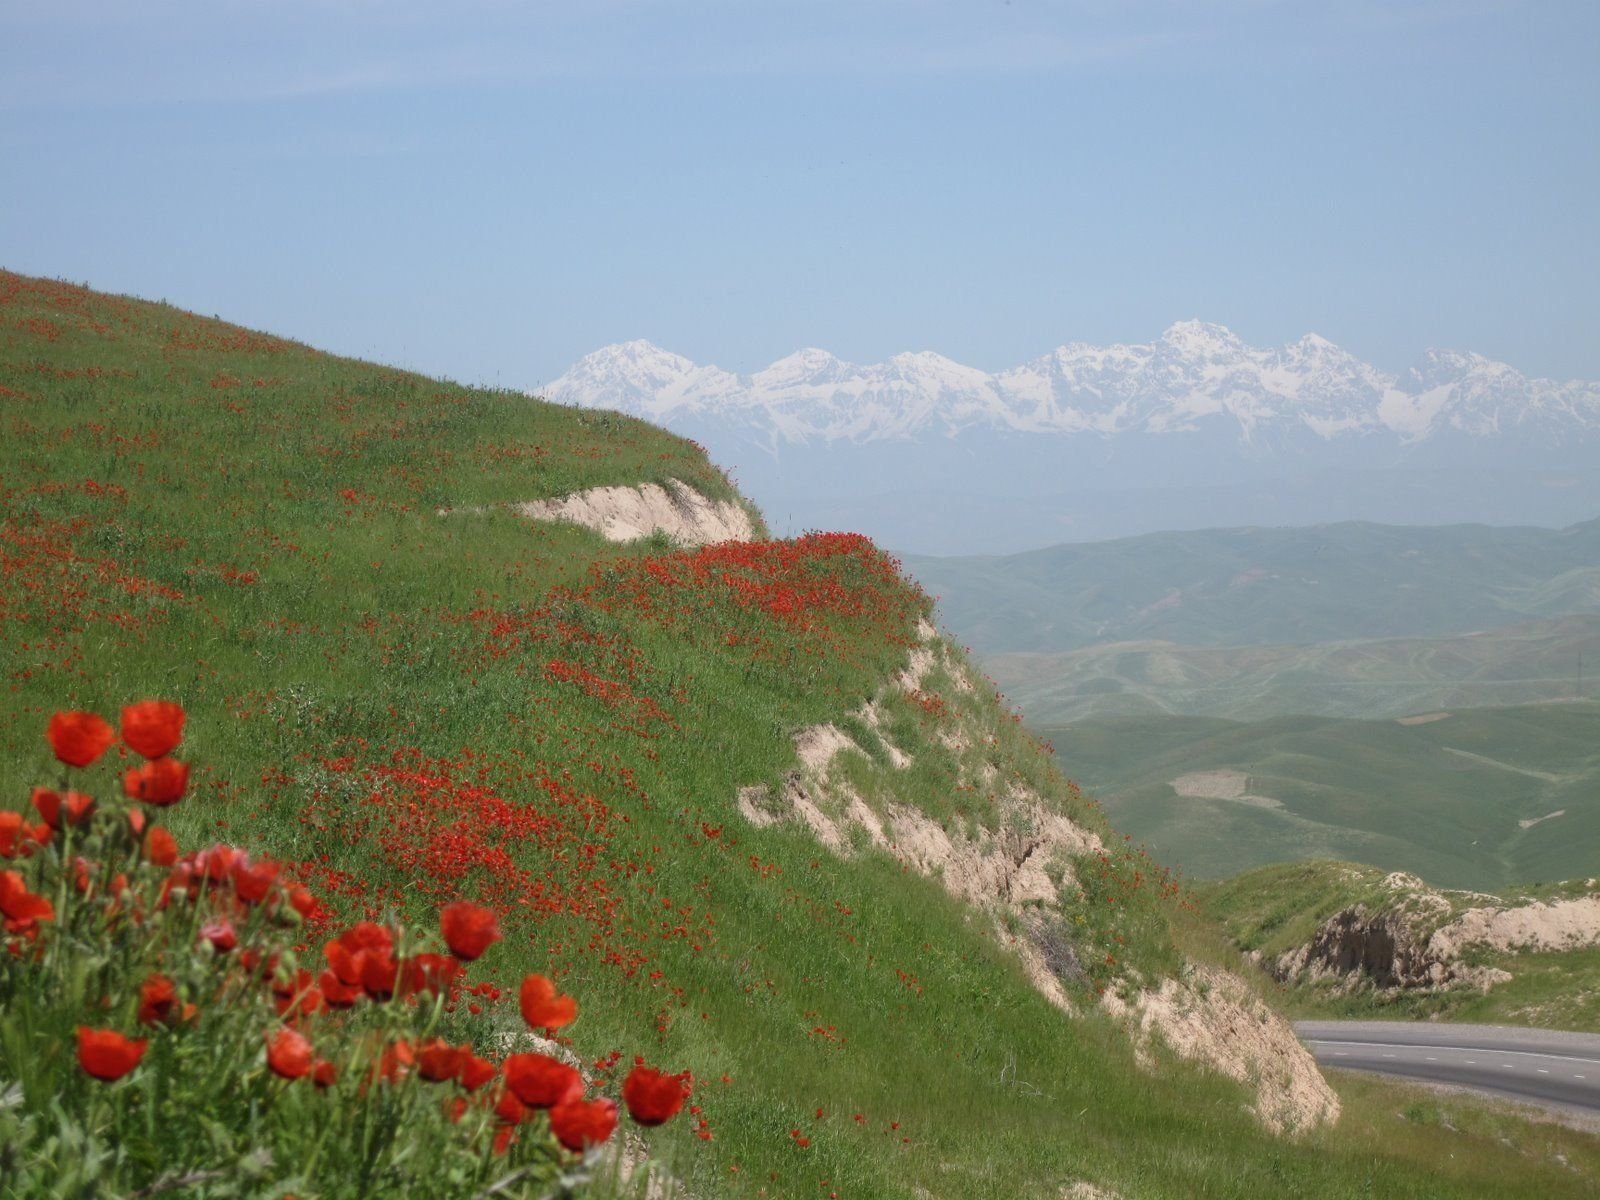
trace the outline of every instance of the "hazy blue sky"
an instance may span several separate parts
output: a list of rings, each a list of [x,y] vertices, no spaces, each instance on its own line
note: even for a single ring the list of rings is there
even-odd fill
[[[1175,319],[1200,316],[1268,345],[1315,330],[1384,367],[1403,368],[1427,345],[1477,349],[1535,374],[1600,378],[1600,3],[1466,0],[736,0],[524,0],[0,0],[0,265],[170,301],[335,349],[468,380],[532,387],[599,345],[638,336],[726,368],[746,371],[808,344],[860,361],[926,348],[990,370],[1033,358],[1065,340],[1146,341]]]

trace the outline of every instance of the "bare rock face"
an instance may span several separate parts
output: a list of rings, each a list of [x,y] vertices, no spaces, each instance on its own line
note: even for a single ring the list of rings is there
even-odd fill
[[[1443,981],[1448,969],[1431,956],[1426,941],[1419,941],[1407,916],[1397,909],[1372,913],[1362,904],[1335,914],[1319,927],[1309,942],[1279,957],[1271,973],[1284,982],[1308,972],[1315,976],[1335,975],[1367,979],[1380,988],[1431,986]]]
[[[1197,1061],[1255,1090],[1254,1112],[1264,1126],[1275,1133],[1299,1133],[1339,1118],[1340,1100],[1321,1074],[1312,1057],[1284,1019],[1253,994],[1239,977],[1214,966],[1195,966],[1182,980],[1166,978],[1157,990],[1145,989],[1129,1001],[1108,990],[1101,1007],[1135,1027],[1142,1059],[1148,1058],[1150,1042],[1157,1038],[1181,1058]]]
[[[715,502],[681,481],[669,480],[664,484],[645,484],[634,487],[598,487],[558,497],[520,503],[509,506],[517,514],[533,520],[569,522],[591,528],[610,541],[627,542],[661,534],[684,546],[698,546],[727,541],[746,541],[756,536],[756,527],[747,509],[732,501]],[[486,509],[444,509],[439,516],[482,514]]]
[[[646,484],[635,487],[599,487],[553,499],[525,502],[514,507],[519,514],[532,519],[570,521],[593,529],[611,541],[634,541],[660,532],[682,544],[696,546],[725,541],[750,540],[756,531],[745,508],[732,501],[714,502],[680,481],[670,479],[666,485]]]

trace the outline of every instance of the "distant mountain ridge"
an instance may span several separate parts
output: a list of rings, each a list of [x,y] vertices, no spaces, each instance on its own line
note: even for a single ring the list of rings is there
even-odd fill
[[[951,436],[970,430],[1063,434],[1182,433],[1220,422],[1246,443],[1307,434],[1322,440],[1377,433],[1408,444],[1452,431],[1478,439],[1518,431],[1557,443],[1600,436],[1600,383],[1529,378],[1512,367],[1472,353],[1429,349],[1416,366],[1398,375],[1382,371],[1314,333],[1274,350],[1251,347],[1224,326],[1192,320],[1175,323],[1153,342],[1102,346],[1070,342],[1029,363],[991,374],[931,352],[897,354],[881,364],[854,365],[818,348],[803,349],[747,376],[700,364],[641,340],[607,346],[586,356],[541,392],[546,398],[580,406],[615,408],[668,425],[712,421],[773,445]]]

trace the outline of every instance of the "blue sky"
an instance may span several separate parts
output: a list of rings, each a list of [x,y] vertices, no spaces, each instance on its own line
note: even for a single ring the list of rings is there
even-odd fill
[[[991,370],[1025,361],[1066,340],[1146,341],[1177,318],[1218,320],[1260,345],[1318,332],[1377,364],[1400,370],[1429,345],[1476,349],[1533,374],[1600,379],[1600,4],[1471,0],[739,0],[738,4],[672,0],[437,0],[0,0],[0,265],[169,301],[346,352],[465,380],[532,388],[601,344],[642,336],[701,361],[746,371],[808,344],[860,362],[924,348]]]

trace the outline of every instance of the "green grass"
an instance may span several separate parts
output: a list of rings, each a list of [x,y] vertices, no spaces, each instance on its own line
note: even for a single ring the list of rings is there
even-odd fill
[[[1158,857],[1201,879],[1219,879],[1266,863],[1329,857],[1418,873],[1440,886],[1494,890],[1535,881],[1580,877],[1593,870],[1593,847],[1600,842],[1600,747],[1594,736],[1600,703],[1590,702],[1458,710],[1445,718],[1419,724],[1292,716],[1254,722],[1175,716],[1096,718],[1038,730],[1053,743],[1064,770],[1100,798],[1117,826],[1148,842]],[[1206,770],[1231,770],[1247,776],[1246,793],[1277,805],[1177,795],[1172,781]],[[1525,828],[1518,825],[1560,810],[1565,814]]]
[[[695,447],[632,419],[565,409],[329,356],[167,308],[0,273],[0,790],[17,808],[51,771],[40,734],[50,712],[157,695],[181,701],[192,714],[185,748],[198,773],[172,824],[186,846],[223,836],[295,862],[345,912],[400,910],[421,919],[444,893],[524,888],[497,960],[502,979],[548,969],[584,1001],[571,1038],[585,1058],[623,1047],[696,1073],[709,1142],[682,1122],[652,1140],[697,1196],[1053,1197],[1084,1178],[1138,1197],[1585,1195],[1600,1166],[1593,1142],[1509,1121],[1468,1135],[1397,1117],[1383,1093],[1356,1091],[1346,1126],[1296,1143],[1266,1137],[1245,1113],[1247,1093],[1217,1076],[1170,1062],[1155,1079],[1136,1068],[1125,1032],[1098,1015],[1067,1021],[1030,988],[983,918],[880,853],[839,860],[796,827],[748,828],[733,803],[739,786],[778,779],[793,766],[792,731],[820,720],[844,720],[902,664],[924,602],[865,551],[826,557],[791,544],[751,552],[796,556],[765,574],[734,563],[695,588],[668,588],[651,575],[693,556],[657,560],[571,527],[530,524],[505,513],[437,515],[596,485],[682,479],[716,497],[733,491]],[[995,741],[974,751],[1089,823],[1098,820],[986,694],[957,702]],[[896,706],[886,728],[922,756],[908,794],[945,819],[984,821],[982,798],[962,795],[913,711]],[[1133,927],[1151,968],[1171,960],[1183,931],[1151,906]],[[756,577],[803,592],[806,622],[740,599]],[[549,818],[538,838],[484,817],[492,797],[513,817]],[[482,854],[499,848],[508,861],[489,872]]]

